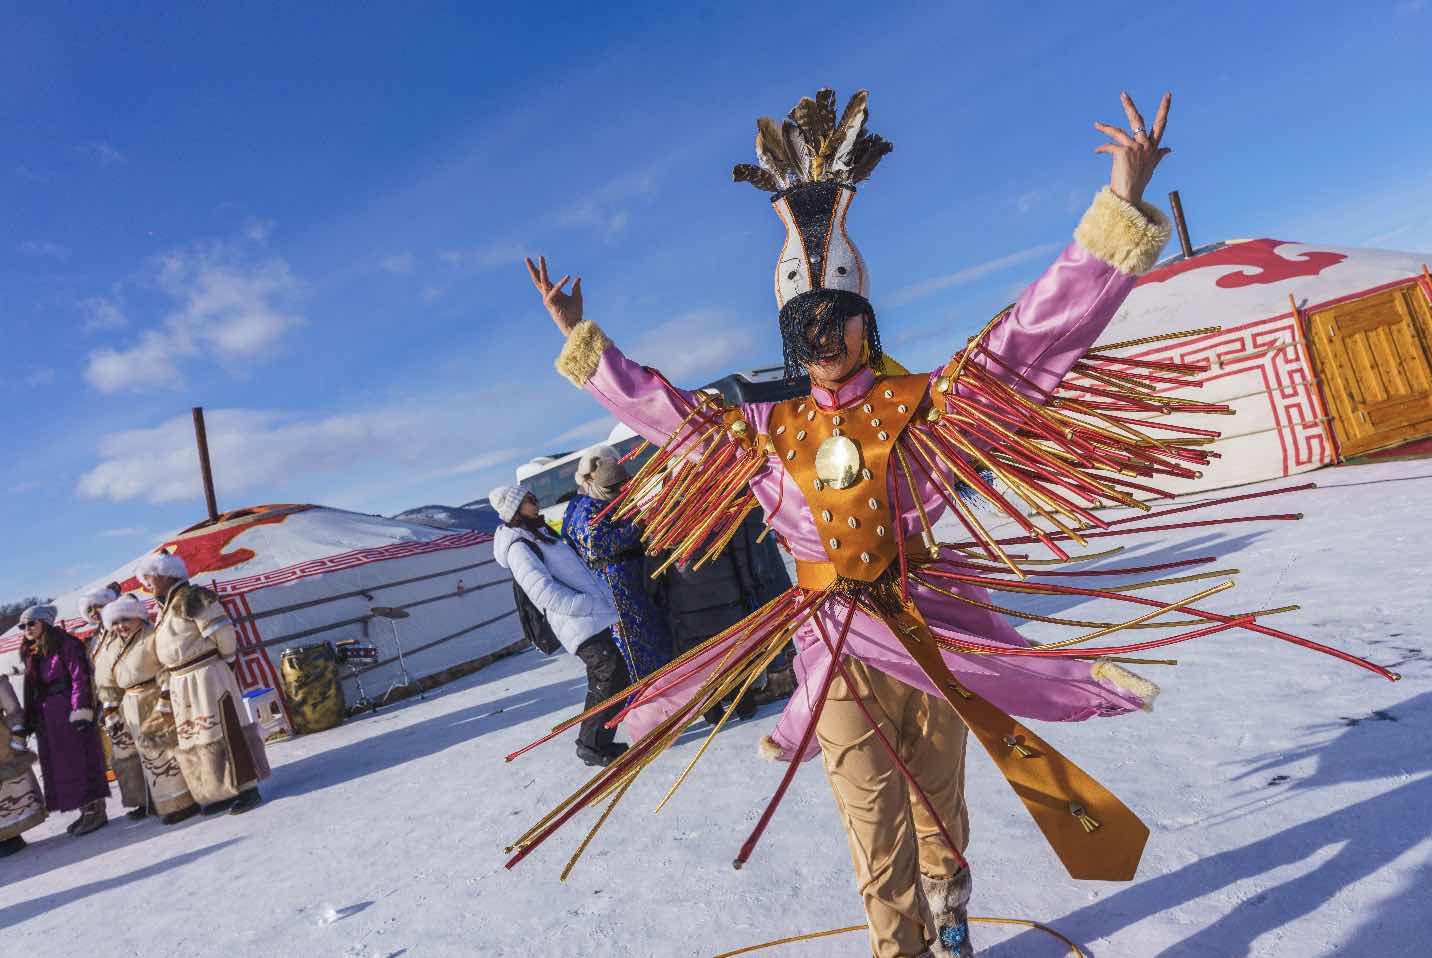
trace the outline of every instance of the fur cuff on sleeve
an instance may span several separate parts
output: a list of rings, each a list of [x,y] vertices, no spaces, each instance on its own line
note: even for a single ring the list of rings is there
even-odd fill
[[[1156,684],[1112,662],[1101,660],[1094,664],[1091,671],[1092,676],[1095,680],[1105,682],[1124,692],[1137,696],[1142,700],[1141,709],[1146,712],[1153,712],[1153,703],[1161,690]]]
[[[770,736],[762,736],[758,746],[758,754],[763,760],[775,762],[789,761],[780,745]]]
[[[70,712],[69,719],[70,723],[83,722],[92,722],[94,718],[94,713],[92,709],[84,708],[86,709],[75,709]]]
[[[1154,265],[1170,236],[1170,227],[1167,219],[1158,209],[1145,203],[1134,205],[1117,196],[1106,186],[1098,193],[1075,231],[1074,238],[1084,249],[1123,272],[1134,275],[1145,273]]]
[[[578,388],[583,388],[595,373],[604,352],[611,345],[611,341],[595,323],[589,320],[583,320],[571,331],[561,352],[555,363],[555,368]]]

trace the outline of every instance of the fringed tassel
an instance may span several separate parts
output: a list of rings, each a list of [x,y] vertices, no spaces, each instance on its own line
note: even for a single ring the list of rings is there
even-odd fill
[[[636,522],[642,530],[642,540],[650,554],[670,553],[653,574],[656,578],[674,563],[694,562],[697,567],[719,555],[758,504],[748,484],[767,459],[763,437],[753,435],[737,410],[727,408],[718,400],[703,394],[671,439],[661,447],[603,510],[592,518],[595,523],[610,519]]]

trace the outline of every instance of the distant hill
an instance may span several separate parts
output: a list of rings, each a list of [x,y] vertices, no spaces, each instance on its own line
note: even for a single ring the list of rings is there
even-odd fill
[[[495,511],[487,501],[478,500],[461,506],[427,505],[407,510],[391,517],[396,520],[421,524],[447,529],[493,532],[500,523]]]

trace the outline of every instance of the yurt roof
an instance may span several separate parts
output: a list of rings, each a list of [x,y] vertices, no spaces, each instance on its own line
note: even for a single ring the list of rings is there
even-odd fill
[[[385,559],[392,559],[451,546],[476,544],[491,538],[488,533],[452,530],[310,504],[267,504],[226,512],[213,522],[201,522],[155,546],[179,555],[185,562],[193,582],[217,586],[221,593]],[[134,571],[148,551],[116,569],[54,599],[60,621],[74,625],[83,618],[82,596],[115,581],[125,592],[141,588]],[[0,672],[9,669],[20,638],[17,630],[0,637]]]
[[[1180,330],[1218,326],[1229,327],[1291,312],[1290,295],[1302,311],[1313,310],[1387,286],[1405,283],[1421,275],[1423,264],[1432,261],[1432,254],[1328,246],[1264,238],[1230,241],[1199,249],[1192,258],[1170,257],[1141,278],[1099,341],[1111,343]]]

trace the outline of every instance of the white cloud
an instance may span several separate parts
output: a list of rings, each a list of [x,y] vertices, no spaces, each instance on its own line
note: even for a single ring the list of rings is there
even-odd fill
[[[93,331],[122,328],[128,324],[128,320],[121,308],[112,300],[101,297],[92,297],[82,301],[80,305],[87,315],[84,327],[85,331]]]
[[[95,388],[106,394],[128,389],[135,390],[175,389],[182,385],[183,377],[178,365],[181,352],[161,333],[151,330],[142,334],[135,345],[120,351],[106,347],[91,351],[84,377]]]
[[[508,384],[485,392],[410,397],[335,415],[305,415],[270,409],[206,409],[206,429],[219,499],[232,505],[259,496],[273,500],[326,502],[387,513],[407,506],[374,501],[402,489],[419,488],[423,497],[470,493],[471,480],[529,453],[524,446],[558,407],[557,385],[549,380],[526,389]],[[201,501],[202,493],[195,456],[192,420],[186,413],[152,427],[113,433],[100,442],[98,463],[79,479],[78,492],[87,497],[123,501],[139,499],[154,503]]]
[[[513,448],[506,448],[493,450],[468,459],[457,464],[439,471],[435,475],[448,477],[474,474],[514,460],[519,455],[520,450]]]
[[[1415,15],[1421,13],[1425,8],[1426,4],[1426,0],[1402,0],[1396,7],[1398,13],[1402,15]]]
[[[1052,254],[1060,248],[1058,244],[1041,244],[995,259],[963,268],[952,273],[915,283],[894,292],[881,303],[881,307],[895,307],[915,301],[953,287],[969,283],[1020,264]]]
[[[381,260],[379,265],[384,270],[395,275],[406,275],[412,273],[416,265],[416,258],[410,251],[388,256]]]
[[[744,363],[749,365],[760,344],[759,338],[750,326],[740,324],[732,312],[716,309],[704,309],[681,314],[668,321],[649,328],[633,341],[629,354],[638,361],[657,368],[678,384],[697,373],[723,374]]]
[[[613,240],[623,233],[630,222],[632,205],[637,202],[648,203],[656,194],[666,173],[677,163],[679,150],[661,158],[642,169],[615,178],[582,196],[568,206],[556,210],[548,219],[560,228],[589,230],[599,238],[608,241]]]
[[[290,307],[303,288],[284,259],[270,253],[257,258],[248,250],[235,244],[211,243],[163,254],[154,261],[156,286],[175,303],[159,328],[144,331],[133,345],[124,349],[99,349],[90,354],[85,376],[92,386],[104,392],[166,388],[182,383],[182,363],[206,357],[218,365],[232,367],[240,362],[259,359],[274,350],[285,333],[304,322]]]
[[[106,166],[125,161],[126,157],[111,144],[102,140],[86,143],[82,149],[96,158],[102,165]]]
[[[1037,191],[1029,191],[1020,195],[1016,201],[1016,209],[1018,213],[1022,215],[1032,211],[1039,206],[1041,199],[1041,194]]]
[[[570,443],[586,443],[599,441],[609,435],[617,420],[607,414],[583,422],[549,439],[546,444],[548,448],[559,449]]]
[[[443,249],[438,252],[439,261],[465,272],[481,272],[502,267],[516,267],[521,263],[524,256],[532,255],[529,245],[509,240],[492,242],[472,247]]]
[[[146,530],[136,527],[125,527],[123,528],[115,528],[106,530],[99,533],[100,537],[136,537],[144,534]]]
[[[64,245],[44,240],[28,240],[17,244],[20,251],[30,255],[56,259],[67,259],[70,254],[70,249]]]

